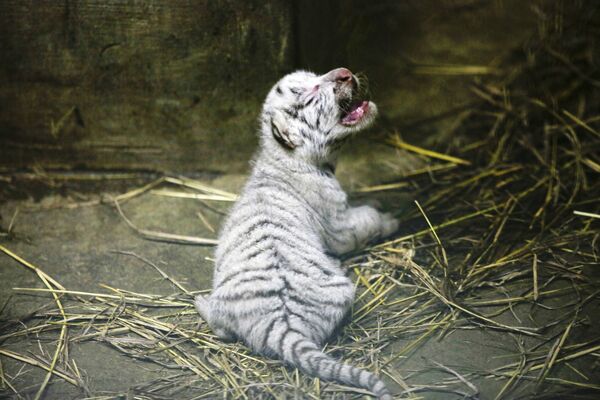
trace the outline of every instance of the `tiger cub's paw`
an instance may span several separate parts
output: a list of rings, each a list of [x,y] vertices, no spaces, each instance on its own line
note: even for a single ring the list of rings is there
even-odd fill
[[[382,237],[386,237],[392,234],[398,230],[399,226],[399,221],[390,213],[380,213],[381,223],[381,233]]]

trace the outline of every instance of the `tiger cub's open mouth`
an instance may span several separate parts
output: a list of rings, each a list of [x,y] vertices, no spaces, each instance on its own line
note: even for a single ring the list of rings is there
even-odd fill
[[[354,125],[358,123],[362,120],[364,116],[368,114],[369,110],[369,102],[363,100],[361,101],[353,102],[348,105],[348,111],[344,112],[341,119],[341,124],[348,126]]]

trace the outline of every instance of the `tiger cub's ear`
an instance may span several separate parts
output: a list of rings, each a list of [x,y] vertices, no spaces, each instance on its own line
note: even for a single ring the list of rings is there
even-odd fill
[[[292,150],[296,148],[299,144],[299,138],[295,136],[289,126],[286,126],[285,118],[278,113],[275,113],[271,119],[271,129],[273,137],[277,140],[278,143],[288,150]]]

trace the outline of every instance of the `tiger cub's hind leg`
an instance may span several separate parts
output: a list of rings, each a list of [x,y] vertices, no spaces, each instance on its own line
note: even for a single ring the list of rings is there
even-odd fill
[[[230,332],[225,328],[217,326],[211,319],[211,311],[210,304],[205,297],[201,295],[196,295],[194,303],[196,308],[201,317],[204,321],[208,323],[214,333],[223,341],[230,342],[235,340],[235,335],[231,332]]]

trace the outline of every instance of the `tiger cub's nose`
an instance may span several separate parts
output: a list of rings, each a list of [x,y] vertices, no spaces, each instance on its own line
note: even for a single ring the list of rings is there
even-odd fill
[[[351,71],[345,68],[339,68],[335,70],[333,70],[335,79],[336,82],[341,83],[351,80],[352,76],[352,75]]]
[[[324,75],[324,79],[333,82],[335,82],[337,86],[349,85],[352,89],[352,91],[356,90],[358,86],[358,82],[356,78],[349,69],[345,68],[338,68],[331,71]]]
[[[337,68],[325,74],[324,78],[327,80],[331,81],[335,81],[337,83],[343,83],[351,80],[353,76],[351,71],[349,69],[345,68]]]

